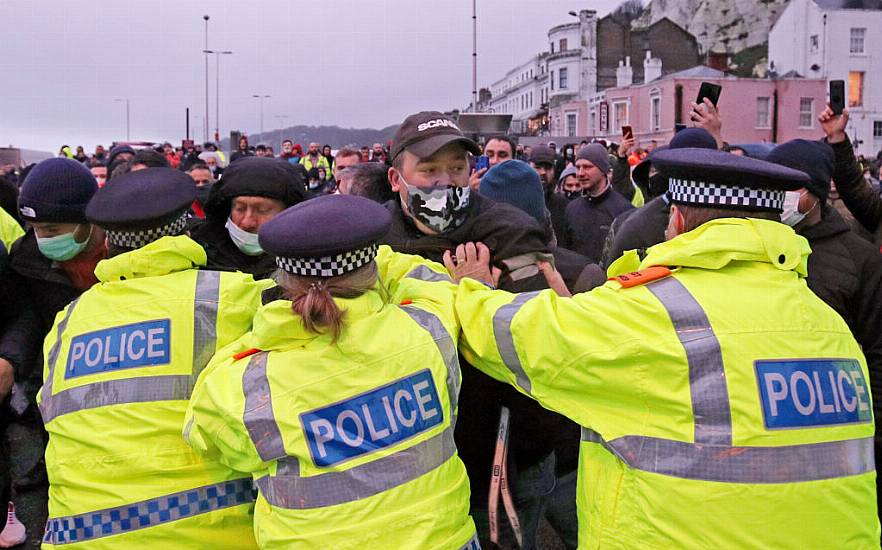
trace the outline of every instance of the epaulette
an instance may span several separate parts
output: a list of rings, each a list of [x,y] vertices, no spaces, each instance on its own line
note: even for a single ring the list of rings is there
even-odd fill
[[[609,278],[608,280],[619,282],[622,288],[629,288],[646,284],[650,282],[664,278],[672,274],[672,272],[668,267],[662,266],[652,266],[645,269]]]

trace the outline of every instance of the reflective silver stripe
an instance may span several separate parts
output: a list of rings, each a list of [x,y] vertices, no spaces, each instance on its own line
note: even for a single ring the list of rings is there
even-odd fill
[[[452,279],[448,275],[436,272],[424,265],[419,265],[406,275],[406,278],[412,278],[429,282],[448,282],[453,283]]]
[[[430,333],[438,348],[447,369],[447,377],[446,384],[451,405],[451,423],[455,418],[455,413],[458,400],[460,381],[460,367],[457,349],[451,336],[439,318],[431,313],[413,306],[402,306],[401,309],[405,312],[421,327]]]
[[[45,396],[41,406],[41,412],[45,424],[59,416],[77,411],[113,405],[159,401],[185,400],[189,399],[193,386],[193,379],[188,375],[169,375],[165,376],[151,376],[103,381],[67,389],[51,396],[48,400]]]
[[[712,446],[641,436],[626,436],[605,443],[607,447],[632,468],[665,475],[690,479],[736,483],[791,483],[851,476],[872,472],[875,468],[873,438],[866,438],[810,444],[770,447]]]
[[[267,352],[261,352],[252,356],[243,375],[243,390],[245,397],[245,405],[243,417],[244,424],[261,459],[268,462],[286,456],[281,433],[274,417],[271,394],[266,372]]]
[[[460,548],[460,550],[481,550],[480,542],[476,533],[467,543]]]
[[[363,499],[387,491],[421,477],[447,462],[456,452],[452,429],[448,427],[442,432],[409,448],[398,451],[393,454],[343,471],[334,471],[306,477],[300,475],[299,462],[294,458],[286,458],[279,461],[276,475],[259,478],[257,482],[261,495],[273,506],[290,509],[311,509],[336,505]]]
[[[221,273],[216,271],[204,270],[199,270],[197,275],[194,304],[193,357],[193,374],[194,378],[198,377],[216,351],[219,292]]]
[[[44,424],[61,415],[81,410],[120,404],[162,401],[188,400],[196,379],[215,351],[216,343],[216,326],[219,297],[220,272],[199,270],[197,274],[194,296],[193,368],[190,375],[166,375],[119,379],[92,383],[67,389],[56,394],[52,393],[53,381],[63,333],[73,310],[79,298],[71,304],[64,319],[59,323],[57,339],[48,356],[48,375],[43,390],[40,408]]]
[[[694,441],[701,444],[727,446],[732,445],[732,428],[729,398],[720,345],[702,308],[685,287],[675,277],[668,277],[648,284],[647,288],[659,299],[666,309],[686,353],[689,371],[690,389],[694,421]]]
[[[493,320],[493,327],[497,348],[504,363],[516,376],[517,384],[530,395],[532,391],[532,384],[524,370],[515,347],[511,326],[514,316],[524,304],[539,294],[540,290],[517,295],[512,302],[500,307],[495,314]]]
[[[81,542],[143,529],[218,510],[253,502],[252,482],[250,478],[232,480],[187,490],[121,506],[67,517],[50,518],[47,522],[43,540],[44,544],[58,545]]]
[[[47,357],[47,375],[42,389],[41,400],[39,407],[44,424],[48,422],[45,409],[50,407],[53,397],[52,391],[55,368],[61,348],[63,334],[66,329],[69,320],[78,302],[79,297],[69,304],[66,314],[58,325],[57,329],[56,340],[51,348]]]

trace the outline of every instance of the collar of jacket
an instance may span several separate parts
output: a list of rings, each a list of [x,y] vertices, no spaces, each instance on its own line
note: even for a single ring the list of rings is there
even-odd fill
[[[281,299],[266,304],[257,311],[253,321],[253,329],[248,346],[264,350],[275,350],[301,346],[314,339],[323,338],[330,342],[330,336],[326,334],[317,335],[306,330],[301,322],[300,317],[291,310],[292,301]],[[334,298],[335,302],[341,310],[346,311],[345,324],[351,325],[361,320],[372,316],[382,310],[385,304],[379,290],[375,288],[356,298]]]
[[[758,219],[725,218],[710,221],[693,230],[650,248],[645,259],[634,269],[636,254],[631,257],[626,254],[609,267],[610,277],[654,266],[684,267],[719,270],[736,261],[770,264],[779,270],[794,271],[801,277],[807,276],[807,260],[811,251],[807,240],[795,233],[791,227],[779,222]]]
[[[835,208],[827,205],[823,205],[822,218],[820,222],[812,226],[807,227],[800,229],[800,234],[812,242],[830,238],[850,231],[850,227],[842,218]]]
[[[99,262],[95,271],[98,280],[102,282],[164,275],[172,273],[205,266],[207,262],[207,256],[203,248],[189,237],[184,235],[169,237],[163,237],[141,248]]]

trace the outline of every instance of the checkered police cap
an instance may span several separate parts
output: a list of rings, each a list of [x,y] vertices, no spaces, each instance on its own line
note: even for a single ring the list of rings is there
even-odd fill
[[[330,277],[339,276],[356,270],[370,263],[376,256],[378,249],[378,245],[374,244],[367,247],[341,253],[333,256],[292,258],[288,257],[277,257],[276,262],[280,268],[294,275],[312,277]]]
[[[782,211],[786,191],[769,189],[759,189],[674,178],[669,178],[669,197],[673,202],[703,206],[739,208],[754,210],[771,210]]]
[[[188,215],[186,210],[178,218],[160,227],[127,231],[107,230],[106,234],[109,243],[116,246],[129,249],[136,249],[144,246],[165,236],[173,236],[180,235],[186,227]]]

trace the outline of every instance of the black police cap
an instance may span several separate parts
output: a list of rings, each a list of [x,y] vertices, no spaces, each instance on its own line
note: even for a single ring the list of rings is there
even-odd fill
[[[288,272],[302,276],[328,277],[341,275],[362,267],[374,259],[380,239],[387,233],[391,225],[391,215],[382,205],[362,197],[347,195],[327,195],[308,200],[289,208],[261,226],[259,233],[260,246],[268,253],[276,256],[278,265]]]
[[[804,187],[809,178],[805,173],[764,161],[716,150],[700,148],[680,148],[656,152],[652,157],[652,164],[669,178],[669,196],[672,202],[699,206],[776,211],[782,211],[785,191],[794,190]]]
[[[110,230],[124,230],[149,229],[159,227],[182,216],[196,198],[196,189],[193,180],[185,173],[169,168],[148,168],[118,176],[102,188],[98,189],[86,207],[86,216],[89,221]]]

